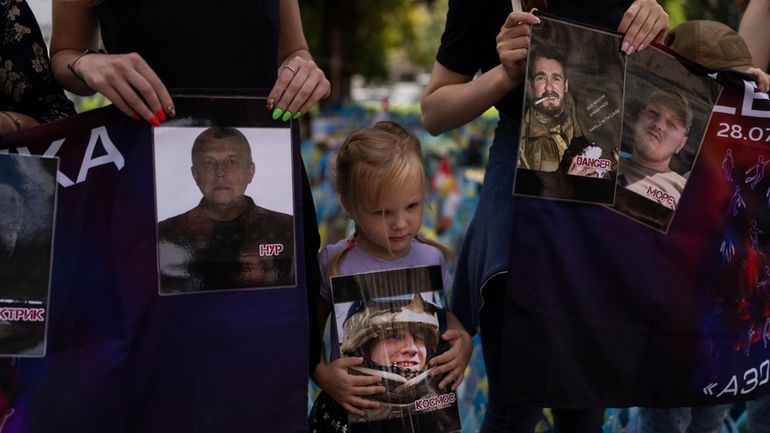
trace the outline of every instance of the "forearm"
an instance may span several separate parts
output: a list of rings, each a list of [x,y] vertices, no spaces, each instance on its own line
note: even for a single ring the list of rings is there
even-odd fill
[[[754,65],[766,71],[770,66],[770,38],[766,28],[767,23],[770,18],[770,0],[751,0],[749,3],[741,21],[739,28],[739,34],[744,38],[752,56]]]
[[[84,51],[70,50],[61,50],[53,54],[51,60],[52,70],[55,80],[65,89],[78,95],[85,96],[91,95],[96,92],[77,76],[75,72],[67,66],[71,64],[78,58],[78,63],[83,60],[82,56],[79,60],[78,57],[82,55]],[[77,63],[73,68],[77,68]]]
[[[39,125],[39,122],[35,119],[25,114],[14,111],[6,110],[0,112],[0,136],[16,132]]]
[[[55,79],[63,88],[80,95],[89,95],[95,92],[72,72],[67,65],[72,64],[87,48],[96,51],[98,42],[98,21],[93,11],[89,6],[72,2],[54,1],[52,10],[53,26],[51,45],[51,68]]]
[[[467,332],[461,323],[457,318],[451,311],[447,311],[446,315],[447,321],[447,329],[452,330]]]
[[[421,102],[421,115],[422,123],[426,130],[434,135],[462,126],[478,117],[523,81],[515,82],[509,79],[502,66],[497,66],[471,81],[451,83],[432,89],[428,89]]]

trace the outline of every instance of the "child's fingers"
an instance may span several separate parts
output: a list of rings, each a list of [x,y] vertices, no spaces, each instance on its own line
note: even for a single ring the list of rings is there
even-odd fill
[[[439,389],[444,390],[447,386],[452,384],[455,379],[454,378],[452,374],[447,374],[439,383]]]
[[[444,364],[450,361],[454,358],[454,354],[450,353],[454,348],[454,347],[439,355],[433,358],[429,362],[429,366],[439,366],[440,364]]]
[[[352,394],[360,396],[367,395],[372,395],[384,393],[386,391],[385,387],[380,385],[374,386],[357,386],[352,389]]]
[[[366,386],[378,384],[382,381],[382,378],[378,376],[370,376],[368,375],[364,376],[354,375],[350,375],[350,383],[354,386]]]
[[[380,407],[380,403],[376,401],[363,398],[354,396],[351,396],[350,401],[357,408],[371,409]]]
[[[448,362],[442,364],[432,368],[430,373],[430,377],[437,377],[446,374],[451,371],[458,367],[458,363],[453,359],[452,361]]]
[[[441,334],[441,338],[446,341],[450,341],[456,339],[460,337],[460,332],[456,330],[448,330]]]
[[[461,374],[454,382],[451,388],[453,391],[456,391],[462,382],[464,378]]]
[[[350,404],[346,402],[341,402],[340,404],[346,411],[355,415],[361,416],[365,416],[365,413],[361,410]]]
[[[363,357],[340,357],[332,363],[338,368],[347,368],[359,365],[363,363]]]

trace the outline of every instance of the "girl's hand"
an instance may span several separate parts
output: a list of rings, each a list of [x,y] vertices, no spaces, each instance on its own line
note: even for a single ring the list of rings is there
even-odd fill
[[[353,375],[348,372],[348,368],[363,364],[363,357],[342,357],[330,363],[319,363],[314,372],[313,379],[318,385],[347,411],[358,416],[366,416],[360,408],[375,408],[379,406],[378,402],[359,397],[361,396],[371,395],[385,392],[385,387],[380,385],[381,378],[376,376]]]
[[[268,97],[268,108],[273,110],[273,119],[287,121],[292,118],[296,119],[310,110],[316,103],[330,94],[330,83],[326,78],[322,70],[312,61],[298,55],[290,58],[279,68],[277,80]]]
[[[173,117],[174,113],[173,102],[165,86],[156,74],[139,54],[135,53],[113,55],[92,53],[80,56],[72,65],[72,72],[92,89],[104,95],[119,109],[127,115],[137,120],[141,117],[155,126],[166,120],[166,115]]]
[[[656,0],[635,0],[632,4],[626,11],[618,27],[618,32],[624,34],[621,50],[627,54],[631,54],[636,51],[642,50],[653,41],[662,42],[669,24],[669,16]]]
[[[525,66],[523,61],[526,59],[530,43],[531,25],[540,23],[540,19],[529,12],[512,12],[508,16],[496,38],[496,47],[501,63],[506,74],[511,81],[519,82],[523,79]]]
[[[439,384],[439,388],[443,390],[451,383],[451,390],[456,390],[464,378],[464,372],[469,362],[472,351],[472,344],[470,335],[464,330],[460,329],[449,329],[440,336],[444,340],[450,342],[451,348],[442,354],[433,358],[429,361],[429,365],[434,367],[429,376],[434,377],[446,373]]]

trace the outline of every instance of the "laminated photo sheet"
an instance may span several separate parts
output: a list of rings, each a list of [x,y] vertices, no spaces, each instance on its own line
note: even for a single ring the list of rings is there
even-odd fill
[[[43,357],[46,353],[46,342],[56,208],[58,158],[53,158],[12,154],[0,154],[0,356]]]
[[[608,204],[613,203],[617,168],[617,150],[621,141],[625,68],[625,56],[620,52],[621,35],[571,23],[539,14],[541,24],[532,26],[532,38],[527,60],[522,126],[514,183],[514,194],[553,199]]]
[[[267,118],[264,98],[197,96],[176,96],[177,117],[153,129],[153,142],[158,239],[159,291],[161,295],[195,293],[214,291],[293,287],[297,283],[295,217],[295,183],[293,129],[290,124]]]
[[[652,46],[628,56],[626,83],[623,136],[620,154],[617,191],[613,209],[660,232],[666,233],[684,196],[688,179],[699,152],[710,121],[712,110],[723,88],[717,81],[703,73],[696,73],[682,64],[675,53]]]
[[[441,341],[440,336],[446,329],[446,306],[443,294],[441,266],[428,266],[375,272],[345,276],[333,277],[331,283],[334,306],[335,328],[341,355],[363,357],[364,364],[349,369],[351,374],[379,376],[386,392],[367,397],[380,403],[378,408],[364,409],[365,417],[348,414],[350,432],[414,433],[461,432],[456,393],[448,386],[442,390],[438,386],[443,376],[430,377],[429,360],[449,349],[448,343]]]

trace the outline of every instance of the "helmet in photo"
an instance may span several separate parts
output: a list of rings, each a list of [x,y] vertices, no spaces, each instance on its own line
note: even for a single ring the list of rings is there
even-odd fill
[[[366,302],[357,302],[352,305],[343,326],[343,337],[340,349],[343,356],[360,356],[367,357],[369,343],[386,333],[408,326],[424,333],[428,357],[432,356],[438,342],[438,336],[439,324],[436,306],[424,300],[419,294],[415,294],[411,299],[396,300],[392,299],[380,300],[370,300]]]

